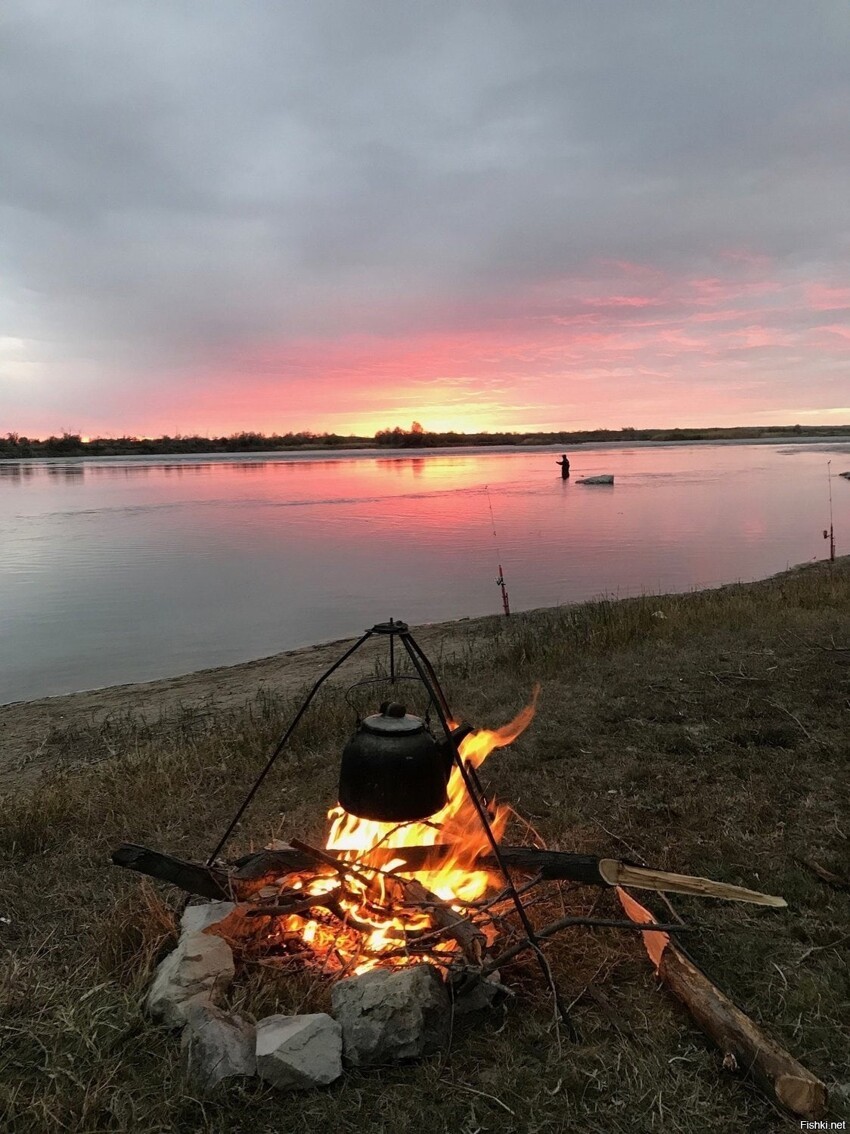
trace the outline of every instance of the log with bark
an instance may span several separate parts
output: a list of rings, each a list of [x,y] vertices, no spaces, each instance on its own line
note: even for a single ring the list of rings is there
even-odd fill
[[[671,939],[665,932],[653,930],[643,933],[644,942],[659,977],[688,1009],[701,1029],[714,1041],[724,1055],[723,1065],[728,1069],[749,1073],[760,1087],[787,1110],[805,1119],[815,1119],[825,1112],[828,1097],[826,1086],[763,1031],[715,985]],[[619,887],[618,896],[625,911],[634,922],[645,924],[655,922],[653,915]]]
[[[303,849],[305,845],[258,852],[238,860],[231,867],[207,866],[188,862],[132,844],[124,844],[111,854],[113,863],[174,884],[191,893],[206,897],[246,900],[271,881],[290,873],[321,868],[330,871],[336,868],[333,860],[348,852],[324,850],[318,864],[316,852]],[[551,880],[562,879],[585,885],[604,886],[629,885],[635,887],[778,907],[786,906],[784,899],[726,883],[634,866],[610,858],[530,847],[500,847],[500,855],[509,869]],[[413,873],[438,866],[454,853],[452,847],[438,845],[430,847],[377,848],[360,857],[353,869],[383,868],[394,861],[404,860],[398,870]],[[499,867],[492,855],[483,855],[476,858],[468,869],[496,871]]]

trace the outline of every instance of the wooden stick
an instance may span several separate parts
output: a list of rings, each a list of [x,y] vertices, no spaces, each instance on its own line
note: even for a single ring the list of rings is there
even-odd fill
[[[246,916],[251,918],[262,917],[279,917],[302,913],[312,908],[327,908],[326,903],[336,900],[330,895],[310,895],[290,904],[279,904],[257,905],[246,911]]]
[[[670,939],[656,922],[656,928],[644,934],[644,940],[659,977],[689,1010],[700,1027],[717,1045],[724,1054],[724,1068],[749,1072],[763,1090],[789,1111],[803,1118],[814,1119],[825,1112],[828,1097],[825,1085],[768,1036],[711,981]],[[638,923],[654,922],[652,915],[633,898],[618,888],[617,892],[626,914]]]
[[[567,928],[579,927],[600,928],[611,928],[621,930],[647,930],[652,926],[649,922],[635,924],[633,921],[576,916],[578,917],[564,917],[535,932],[538,940],[551,937]],[[482,977],[494,972],[506,963],[533,946],[531,942],[523,940],[506,950],[484,966],[481,973]],[[693,931],[697,926],[685,926],[678,924],[658,925],[658,928],[671,932]]]
[[[638,888],[738,901],[777,908],[787,907],[787,902],[782,898],[737,886],[699,877],[682,875],[640,867],[634,867],[612,859],[602,859],[599,864],[600,872],[610,886],[626,885]]]
[[[841,876],[827,869],[813,860],[798,857],[797,861],[808,869],[822,881],[836,888],[846,890],[850,889],[850,879]]]
[[[445,930],[447,935],[454,939],[470,963],[477,967],[481,966],[486,940],[485,935],[465,917],[459,914],[448,904],[428,890],[416,880],[402,880],[405,893],[414,901],[428,906],[430,915],[435,925]]]
[[[607,885],[599,872],[599,856],[568,852],[543,850],[532,847],[499,847],[506,865],[514,869],[534,874],[539,872],[547,879],[566,879],[590,885]],[[357,861],[361,868],[382,868],[392,861],[402,859],[405,865],[397,869],[410,873],[435,869],[457,853],[457,849],[445,844],[436,844],[432,846],[392,847],[381,846],[360,854]],[[272,873],[283,874],[310,868],[314,860],[302,850],[300,840],[292,839],[293,846],[258,852],[235,861],[235,877],[245,881],[257,881]],[[498,865],[492,856],[484,855],[476,858],[468,869],[499,870]],[[335,859],[353,851],[336,850],[323,852]]]

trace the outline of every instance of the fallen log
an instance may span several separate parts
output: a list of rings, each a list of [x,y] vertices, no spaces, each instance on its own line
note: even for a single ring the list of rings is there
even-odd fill
[[[258,852],[236,861],[232,870],[189,863],[145,848],[126,844],[111,854],[114,863],[172,883],[201,896],[246,899],[266,884],[293,872],[339,869],[336,860],[349,851],[312,850],[296,840],[297,846]],[[585,885],[606,886],[627,885],[642,888],[746,902],[782,908],[787,904],[782,898],[712,880],[631,866],[616,860],[589,855],[527,847],[500,847],[501,858],[509,869],[536,875],[548,880],[566,880]],[[354,872],[372,867],[381,869],[401,859],[405,865],[395,868],[412,874],[437,866],[455,852],[449,846],[437,845],[432,847],[376,848],[350,865]],[[493,856],[483,855],[469,864],[469,870],[498,871],[498,864]]]
[[[814,1119],[824,1113],[828,1099],[826,1086],[764,1032],[715,985],[671,940],[660,928],[643,932],[644,943],[659,977],[688,1009],[700,1027],[722,1051],[724,1068],[749,1073],[762,1089],[786,1109],[805,1119]],[[635,923],[645,924],[655,922],[653,915],[619,887],[617,893],[624,910]]]

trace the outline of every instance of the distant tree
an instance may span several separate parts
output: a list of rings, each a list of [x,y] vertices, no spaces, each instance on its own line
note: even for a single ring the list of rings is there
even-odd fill
[[[410,432],[413,434],[424,434],[425,431],[422,425],[417,421],[413,421],[412,423]]]

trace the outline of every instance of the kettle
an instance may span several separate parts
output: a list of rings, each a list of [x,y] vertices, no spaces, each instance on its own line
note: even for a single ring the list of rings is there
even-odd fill
[[[379,712],[362,720],[342,753],[338,801],[345,811],[362,818],[384,822],[407,822],[425,819],[440,811],[448,803],[447,786],[452,767],[454,747],[474,729],[465,723],[454,728],[444,742],[438,742],[427,728],[423,719],[408,713],[405,706],[396,702],[383,702]]]

